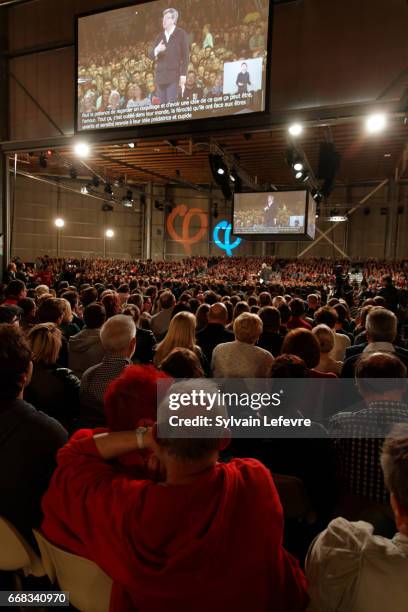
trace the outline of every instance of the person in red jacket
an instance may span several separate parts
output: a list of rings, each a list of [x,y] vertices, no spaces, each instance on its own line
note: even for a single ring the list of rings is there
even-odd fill
[[[182,438],[158,437],[164,412],[169,413],[169,403],[165,401],[159,407],[159,425],[128,431],[106,433],[84,430],[76,433],[58,455],[58,465],[43,501],[44,519],[41,530],[49,540],[60,547],[93,560],[113,579],[110,607],[111,612],[209,612],[271,612],[299,612],[305,610],[308,602],[305,578],[295,559],[282,547],[283,527],[282,507],[270,472],[255,459],[235,459],[227,463],[218,463],[219,452],[228,443],[222,438]],[[151,449],[154,454],[150,468],[160,466],[161,476],[157,481],[148,476],[138,479],[124,473],[116,459],[140,449]],[[197,414],[197,409],[191,404],[182,408],[182,416]]]

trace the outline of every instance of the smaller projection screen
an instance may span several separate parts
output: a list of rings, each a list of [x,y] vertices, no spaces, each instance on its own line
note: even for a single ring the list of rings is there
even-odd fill
[[[307,190],[291,190],[289,191],[278,191],[262,193],[240,193],[234,195],[233,218],[233,234],[254,240],[275,241],[305,241],[314,239],[316,226],[316,211],[315,202]]]
[[[150,2],[85,15],[77,17],[76,48],[77,64],[76,131],[85,131],[160,124],[247,114],[265,111],[268,67],[268,43],[271,3],[267,0],[173,0],[155,0]]]

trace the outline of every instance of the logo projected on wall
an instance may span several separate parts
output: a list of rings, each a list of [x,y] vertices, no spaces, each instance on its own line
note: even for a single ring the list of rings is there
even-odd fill
[[[208,215],[203,209],[197,208],[189,208],[183,204],[174,208],[167,218],[167,229],[168,233],[173,240],[182,244],[186,254],[191,255],[191,245],[201,240],[207,232],[208,226]],[[200,225],[194,234],[190,235],[190,228],[192,220],[196,215],[199,219]],[[182,217],[181,234],[177,233],[175,226],[176,217]]]
[[[216,225],[213,230],[213,239],[215,244],[221,249],[226,251],[227,256],[232,256],[232,251],[239,246],[242,240],[238,236],[231,244],[230,240],[232,227],[230,222],[223,220]],[[223,243],[219,237],[219,233],[224,229],[224,240]]]

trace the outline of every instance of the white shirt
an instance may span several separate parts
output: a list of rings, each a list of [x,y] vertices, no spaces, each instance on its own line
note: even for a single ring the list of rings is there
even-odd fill
[[[336,361],[344,361],[346,350],[351,344],[350,338],[347,335],[335,332],[335,345],[333,350],[331,351],[330,356]]]
[[[363,349],[363,353],[382,352],[390,352],[394,353],[395,352],[395,348],[392,343],[386,342],[371,342]]]
[[[176,27],[174,24],[171,29],[169,31],[165,30],[164,32],[166,39],[167,44],[168,42],[170,37],[173,33]]]
[[[373,526],[363,521],[350,522],[343,518],[337,518],[330,523],[327,529],[316,538],[309,549],[306,561],[306,574],[309,585],[309,594],[311,601],[307,612],[406,612],[408,608],[408,537],[398,533],[391,539],[373,535]]]

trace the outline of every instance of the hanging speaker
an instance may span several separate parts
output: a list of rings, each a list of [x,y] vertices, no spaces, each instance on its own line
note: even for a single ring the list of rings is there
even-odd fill
[[[333,189],[335,179],[340,163],[341,158],[340,154],[336,151],[333,143],[322,142],[324,143],[320,143],[318,168],[317,177],[318,179],[323,180],[323,184],[321,188],[321,193],[326,197],[330,194]]]

